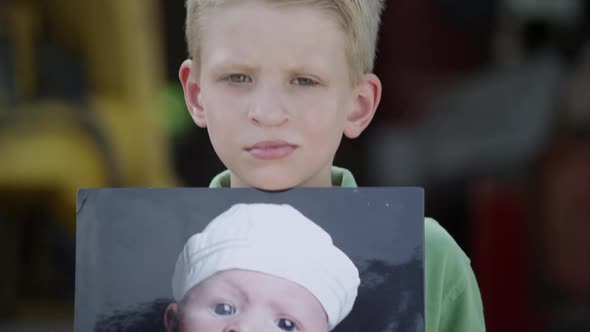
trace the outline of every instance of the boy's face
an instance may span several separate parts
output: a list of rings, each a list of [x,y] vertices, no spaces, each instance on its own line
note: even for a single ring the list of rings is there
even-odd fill
[[[345,36],[334,19],[317,9],[302,7],[276,7],[260,1],[242,3],[215,9],[207,16],[202,35],[201,68],[195,68],[190,60],[185,61],[179,71],[190,113],[197,124],[208,129],[211,142],[218,156],[231,172],[232,187],[255,187],[267,190],[278,190],[301,186],[331,186],[331,165],[343,134],[351,138],[358,136],[370,122],[379,101],[381,88],[378,78],[371,74],[367,75],[356,85],[351,84],[349,66],[345,52]]]
[[[259,332],[282,331],[294,331],[325,332],[329,331],[327,316],[318,300],[306,289],[290,281],[261,273],[241,270],[229,270],[215,274],[190,290],[185,299],[179,324],[179,331],[222,332],[254,331]],[[168,330],[172,330],[171,326],[167,323]]]

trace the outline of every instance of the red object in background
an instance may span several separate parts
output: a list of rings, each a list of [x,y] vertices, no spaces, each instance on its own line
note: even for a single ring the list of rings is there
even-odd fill
[[[502,331],[543,331],[537,326],[533,326],[534,308],[531,299],[533,285],[530,281],[531,264],[528,252],[530,247],[529,243],[528,218],[526,211],[525,190],[514,185],[500,183],[490,180],[484,180],[476,183],[469,199],[472,201],[470,219],[473,231],[471,239],[472,263],[480,288],[482,295],[487,331],[491,332]]]
[[[572,138],[565,138],[558,141],[550,148],[543,161],[542,167],[540,200],[541,216],[540,225],[543,256],[547,258],[542,267],[549,284],[559,290],[564,298],[575,302],[590,303],[590,261],[589,257],[590,249],[590,139]]]
[[[484,60],[486,54],[483,46],[487,42],[483,42],[469,31],[459,29],[433,0],[399,0],[388,1],[383,17],[375,69],[385,87],[380,106],[381,111],[376,114],[377,122],[414,123],[422,118],[427,110],[427,103],[432,93],[440,87],[478,68]]]
[[[568,311],[568,304],[590,303],[590,261],[587,256],[590,251],[590,145],[587,139],[565,138],[554,142],[545,153],[539,165],[539,177],[534,179],[530,188],[490,179],[476,182],[471,193],[471,219],[473,232],[471,238],[472,260],[483,298],[487,331],[543,331],[549,326],[566,329],[579,325],[576,317],[561,316]]]

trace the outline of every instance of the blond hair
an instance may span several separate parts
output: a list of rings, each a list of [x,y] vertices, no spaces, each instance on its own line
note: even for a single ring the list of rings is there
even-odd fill
[[[384,5],[384,0],[257,0],[283,5],[292,5],[313,7],[322,10],[336,19],[345,34],[346,41],[345,50],[349,66],[352,83],[357,82],[364,74],[372,72],[374,64],[381,15]],[[207,10],[222,5],[246,1],[244,0],[186,0],[187,15],[186,20],[186,33],[189,55],[200,70],[200,43],[202,39],[200,33],[203,29],[203,23]]]

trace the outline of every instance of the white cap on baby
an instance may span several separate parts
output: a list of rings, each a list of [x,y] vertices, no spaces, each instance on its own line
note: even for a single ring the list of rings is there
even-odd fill
[[[180,301],[191,288],[218,272],[233,269],[241,269],[259,272],[278,277],[297,283],[314,295],[322,305],[328,318],[331,330],[346,317],[352,309],[360,282],[358,270],[350,259],[334,245],[332,239],[328,233],[290,205],[266,204],[237,204],[211,221],[202,232],[194,235],[188,240],[178,258],[172,281],[173,295],[176,301]]]

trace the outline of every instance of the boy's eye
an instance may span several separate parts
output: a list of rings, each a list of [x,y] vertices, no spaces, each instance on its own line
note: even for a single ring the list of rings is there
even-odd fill
[[[313,86],[318,84],[317,82],[309,78],[303,77],[296,77],[292,82],[297,85],[306,86]]]
[[[242,74],[232,74],[227,77],[227,79],[232,83],[248,83],[252,81],[250,77],[248,75]]]
[[[277,323],[278,327],[283,330],[286,331],[294,331],[296,327],[296,324],[290,320],[286,319],[279,319],[279,321]]]
[[[215,310],[214,310],[217,315],[225,316],[232,315],[235,313],[235,308],[232,306],[228,304],[221,303],[215,305]]]

